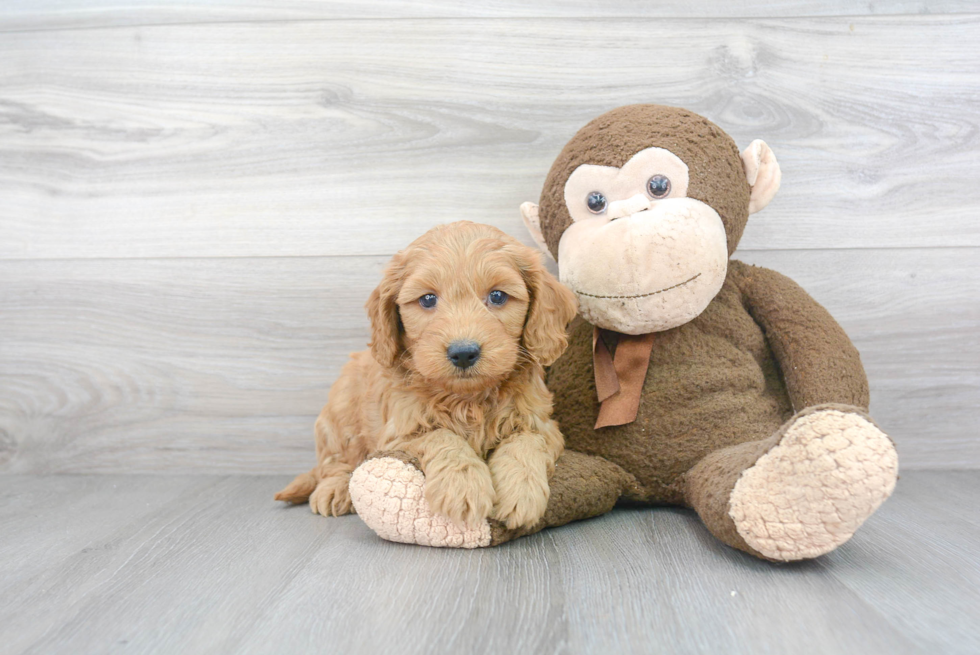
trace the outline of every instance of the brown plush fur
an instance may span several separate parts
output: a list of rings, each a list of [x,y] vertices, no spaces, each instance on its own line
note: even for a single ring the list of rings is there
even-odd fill
[[[812,404],[837,403],[867,409],[868,387],[856,350],[830,315],[793,282],[775,272],[731,260],[725,285],[705,311],[691,322],[656,335],[636,421],[625,425],[593,429],[599,408],[592,371],[592,326],[579,318],[571,325],[569,350],[549,369],[548,384],[555,394],[555,415],[560,421],[568,449],[604,457],[633,474],[642,490],[642,499],[651,502],[685,503],[683,475],[705,456],[721,448],[770,436],[797,411]],[[752,316],[766,316],[769,323],[791,322],[785,331],[769,334]],[[769,282],[767,288],[777,293],[746,295],[743,288],[757,284],[763,275]],[[773,343],[786,345],[774,353]],[[804,401],[794,407],[794,396]]]
[[[636,420],[630,424],[594,429],[599,409],[592,366],[593,326],[579,318],[571,325],[569,350],[549,369],[547,383],[555,395],[555,414],[565,435],[567,449],[552,481],[552,499],[544,520],[530,531],[495,530],[494,544],[542,528],[593,515],[612,506],[609,496],[695,507],[710,530],[727,544],[760,556],[737,533],[728,512],[729,494],[741,474],[777,443],[789,422],[824,404],[863,415],[868,405],[868,384],[856,349],[833,318],[795,283],[774,271],[730,261],[725,284],[704,311],[691,322],[656,334]],[[569,175],[581,164],[620,166],[638,151],[654,146],[668,149],[682,158],[690,170],[689,196],[707,203],[719,213],[727,231],[729,254],[735,250],[747,221],[750,191],[735,143],[713,123],[686,110],[652,105],[635,105],[610,111],[582,128],[563,149],[549,173],[540,199],[540,227],[551,252],[557,257],[559,240],[571,221],[562,193]],[[561,470],[567,461],[576,469],[571,474]]]
[[[461,222],[432,229],[394,257],[366,305],[372,324],[371,350],[353,354],[334,386],[315,426],[317,467],[297,478],[275,498],[299,504],[307,500],[315,513],[341,515],[351,511],[348,483],[352,470],[376,450],[398,450],[418,459],[427,477],[426,498],[433,510],[459,523],[475,524],[491,516],[513,530],[538,523],[549,499],[548,479],[563,448],[561,434],[551,416],[551,396],[544,384],[543,367],[553,362],[567,346],[565,327],[576,311],[575,299],[542,265],[539,254],[490,226]],[[480,360],[468,370],[454,367],[447,357],[447,346],[456,340],[474,340],[482,346]],[[492,306],[486,298],[493,289],[504,291],[510,298],[502,307]],[[439,296],[435,308],[422,308],[417,299],[430,292]]]

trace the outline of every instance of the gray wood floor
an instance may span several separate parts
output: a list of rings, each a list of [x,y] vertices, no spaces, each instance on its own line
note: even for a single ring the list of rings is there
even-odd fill
[[[915,471],[904,475],[894,496],[853,539],[831,555],[802,564],[778,566],[756,560],[716,543],[690,512],[671,508],[622,508],[609,515],[526,538],[500,548],[477,551],[439,550],[381,542],[354,516],[328,520],[269,500],[285,479],[274,476],[0,476],[0,653],[270,653],[275,652],[526,653],[980,653],[980,474],[974,471]]]

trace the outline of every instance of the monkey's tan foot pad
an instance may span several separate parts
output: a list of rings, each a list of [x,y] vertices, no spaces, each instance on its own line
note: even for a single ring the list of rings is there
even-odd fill
[[[486,521],[477,529],[461,529],[444,516],[432,514],[424,497],[425,476],[417,467],[396,457],[384,456],[365,461],[353,473],[349,484],[350,496],[359,517],[384,540],[437,547],[473,548],[490,546],[491,538],[490,524]]]
[[[817,557],[831,551],[846,541],[894,490],[898,471],[897,455],[890,438],[862,415],[831,409],[823,409],[802,415],[786,429],[779,443],[740,476],[730,496],[729,513],[739,533],[749,546],[764,556],[775,560],[788,561]]]

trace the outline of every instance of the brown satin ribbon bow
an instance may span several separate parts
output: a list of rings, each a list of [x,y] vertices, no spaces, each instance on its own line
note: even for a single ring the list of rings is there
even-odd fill
[[[628,424],[635,420],[638,410],[642,388],[649,363],[655,333],[639,335],[630,335],[604,330],[595,326],[593,336],[593,362],[598,399],[601,404],[595,428]],[[603,340],[600,336],[600,331],[617,338],[615,358],[611,356]]]

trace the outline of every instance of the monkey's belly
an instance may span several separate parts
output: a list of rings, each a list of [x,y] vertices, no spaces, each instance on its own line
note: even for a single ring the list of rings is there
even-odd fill
[[[630,424],[594,429],[599,408],[595,388],[591,356],[591,326],[575,322],[569,349],[549,370],[548,385],[554,394],[554,416],[561,426],[567,448],[613,461],[635,476],[641,487],[640,501],[681,503],[680,477],[705,455],[720,448],[769,437],[793,412],[781,378],[763,337],[750,334],[714,334],[703,325],[688,325],[660,336],[655,341],[636,420]],[[754,323],[743,328],[746,333],[758,328]]]

